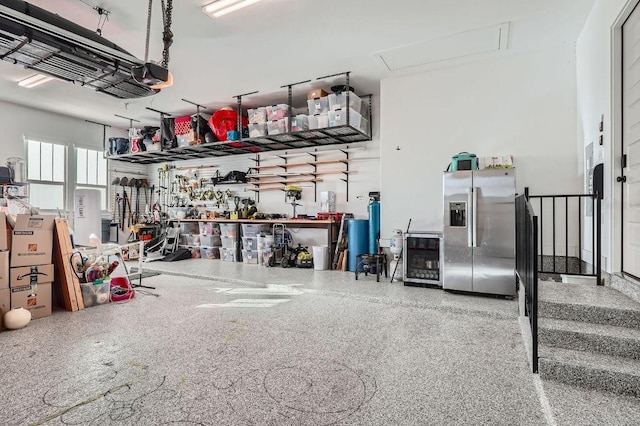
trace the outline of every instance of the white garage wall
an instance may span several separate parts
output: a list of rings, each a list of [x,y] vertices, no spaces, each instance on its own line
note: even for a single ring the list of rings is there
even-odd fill
[[[102,151],[103,130],[102,126],[90,123],[84,120],[22,106],[16,104],[0,101],[0,129],[2,129],[2,137],[0,141],[0,164],[4,165],[6,158],[14,156],[25,158],[24,139],[27,138],[41,141],[66,145],[69,147],[68,155],[72,155],[74,145]],[[127,134],[123,129],[107,128],[107,138],[113,136],[123,136]],[[66,210],[70,212],[73,208],[73,193],[66,194]],[[67,172],[67,182],[75,175],[75,171],[70,168]],[[70,156],[68,164],[75,164]]]
[[[413,219],[411,230],[442,231],[442,175],[452,156],[463,150],[481,156],[514,154],[517,171],[517,191],[521,193],[526,185],[535,193],[579,193],[582,189],[582,165],[576,143],[576,94],[575,53],[572,45],[555,49],[485,58],[459,67],[445,68],[416,75],[389,78],[381,82],[381,130],[382,236],[389,235],[393,228],[406,228],[408,220]]]
[[[578,108],[579,142],[581,146],[597,140],[599,134],[597,124],[604,113],[604,143],[602,147],[598,146],[594,153],[594,160],[604,163],[604,187],[605,197],[603,201],[602,239],[603,267],[609,272],[620,271],[620,225],[619,221],[620,201],[619,185],[615,184],[615,177],[620,175],[620,134],[617,129],[620,118],[614,96],[614,86],[619,83],[618,72],[614,67],[619,54],[613,48],[614,42],[613,35],[618,33],[612,30],[621,15],[628,14],[635,0],[597,0],[577,42],[577,102]],[[586,237],[590,238],[590,229],[586,229]]]

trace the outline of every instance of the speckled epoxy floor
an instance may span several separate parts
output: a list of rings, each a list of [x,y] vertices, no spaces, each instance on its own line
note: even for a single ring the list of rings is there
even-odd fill
[[[428,425],[469,424],[542,425],[546,423],[528,366],[516,317],[516,301],[450,294],[440,290],[405,287],[401,283],[375,282],[375,276],[353,280],[353,273],[273,268],[194,259],[170,264],[152,263],[147,268],[180,273],[143,279],[143,284],[156,286],[155,295],[139,294],[132,302],[99,306],[73,313],[59,311],[49,318],[34,321],[25,329],[0,333],[0,425],[162,425]],[[186,274],[199,275],[208,279],[191,278]]]

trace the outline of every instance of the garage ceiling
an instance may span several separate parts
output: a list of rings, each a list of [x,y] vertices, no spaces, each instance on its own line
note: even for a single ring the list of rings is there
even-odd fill
[[[33,73],[19,66],[0,61],[0,99],[11,102],[127,128],[128,122],[113,116],[119,114],[140,120],[145,124],[157,124],[158,115],[145,109],[149,107],[174,114],[193,114],[194,107],[180,100],[184,98],[210,107],[211,112],[221,107],[236,105],[232,96],[258,90],[259,94],[246,97],[243,101],[251,105],[286,101],[286,91],[280,86],[331,74],[351,70],[352,84],[360,94],[379,94],[379,80],[398,74],[421,71],[479,59],[486,55],[509,54],[574,45],[595,0],[457,0],[321,0],[264,0],[244,9],[214,20],[201,13],[201,7],[210,2],[202,0],[174,0],[173,25],[174,40],[169,67],[174,76],[174,85],[151,97],[132,100],[119,100],[67,82],[53,81],[31,89],[20,87],[15,83]],[[109,19],[102,28],[102,35],[139,58],[144,58],[147,0],[32,0],[31,3],[62,16],[92,30],[98,27],[99,15],[91,7],[98,6],[110,11]],[[474,54],[474,46],[461,45],[471,40],[461,34],[501,26],[508,28],[508,48],[481,50]],[[160,61],[162,48],[161,33],[160,2],[155,0],[149,59]],[[419,51],[420,64],[411,64],[406,53],[423,46],[428,49],[455,44],[450,52],[463,52],[457,62],[455,56],[437,49],[438,61],[429,61],[429,50]],[[391,71],[380,57],[402,59],[402,69]]]

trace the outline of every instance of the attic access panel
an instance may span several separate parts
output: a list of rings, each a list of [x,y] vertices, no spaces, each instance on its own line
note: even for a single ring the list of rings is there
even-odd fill
[[[122,99],[138,98],[155,94],[155,90],[136,82],[131,75],[131,68],[143,62],[121,48],[89,30],[59,16],[25,2],[16,0],[0,0],[0,59],[23,66],[28,69],[64,80],[80,84]]]

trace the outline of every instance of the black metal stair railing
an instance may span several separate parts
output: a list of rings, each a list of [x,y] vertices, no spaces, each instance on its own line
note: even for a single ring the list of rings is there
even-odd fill
[[[596,194],[531,195],[525,187],[525,195],[537,209],[539,221],[539,273],[561,274],[596,277],[597,284],[602,286],[601,243],[601,198]],[[583,219],[583,215],[590,207],[591,219],[591,241],[589,245],[583,238],[583,234],[589,226]],[[575,254],[570,254],[570,247],[575,247]],[[583,254],[583,250],[590,252],[591,256]],[[591,263],[587,262],[590,256]]]
[[[524,314],[529,320],[531,335],[531,365],[533,373],[538,373],[538,218],[535,214],[527,196],[527,189],[524,194],[516,197],[516,269],[517,277],[524,290],[524,304],[525,310]]]

